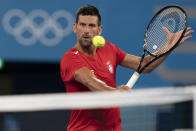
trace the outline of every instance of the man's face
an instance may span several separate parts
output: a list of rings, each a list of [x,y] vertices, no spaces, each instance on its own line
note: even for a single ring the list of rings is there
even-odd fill
[[[78,21],[78,23],[74,24],[74,28],[73,26],[74,31],[77,35],[77,39],[79,43],[82,47],[87,48],[91,46],[92,44],[92,38],[97,35],[100,35],[102,31],[102,26],[98,26],[98,18],[97,16],[85,15],[86,16],[80,15]]]

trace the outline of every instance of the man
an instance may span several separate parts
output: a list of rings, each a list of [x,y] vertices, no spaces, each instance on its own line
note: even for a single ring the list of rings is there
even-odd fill
[[[78,10],[76,18],[76,22],[73,26],[73,29],[77,36],[77,42],[75,46],[67,52],[65,54],[62,59],[61,64],[61,75],[62,79],[66,86],[67,93],[73,92],[94,91],[130,91],[130,88],[124,85],[120,86],[116,89],[116,82],[115,78],[116,70],[117,65],[119,65],[136,70],[141,58],[133,55],[127,54],[121,50],[116,46],[107,41],[105,46],[100,48],[96,48],[92,43],[92,37],[102,34],[101,17],[97,8],[93,6],[88,5],[82,7]],[[69,124],[67,128],[68,131],[121,131],[122,129],[121,125],[120,108],[106,108],[108,109],[84,110],[72,110]],[[146,69],[145,69],[143,73],[149,73],[161,63],[166,57],[161,58],[161,59],[154,63]],[[189,28],[184,38],[181,43],[186,40],[192,36],[186,36],[193,32]],[[147,56],[144,60],[144,64],[152,58],[151,56]],[[168,33],[168,29],[164,29],[167,33]]]

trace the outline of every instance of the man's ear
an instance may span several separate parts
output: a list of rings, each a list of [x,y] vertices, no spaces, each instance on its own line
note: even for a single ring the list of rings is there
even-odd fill
[[[103,27],[102,26],[101,24],[98,28],[100,28],[98,30],[98,34],[101,35]]]
[[[76,26],[78,25],[74,24],[73,25],[73,30],[75,34],[77,30]]]

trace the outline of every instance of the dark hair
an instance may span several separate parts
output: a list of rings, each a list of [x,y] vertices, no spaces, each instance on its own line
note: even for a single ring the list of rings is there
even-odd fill
[[[82,15],[84,16],[87,15],[97,16],[98,18],[98,24],[100,27],[101,23],[101,16],[98,9],[94,6],[90,5],[86,5],[84,6],[83,6],[80,8],[79,9],[77,12],[76,21],[77,24],[78,22],[79,16]]]

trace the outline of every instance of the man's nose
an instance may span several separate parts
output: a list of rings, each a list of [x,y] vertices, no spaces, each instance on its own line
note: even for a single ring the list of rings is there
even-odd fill
[[[89,29],[91,29],[87,26],[85,26],[84,31],[85,32],[89,33]]]

